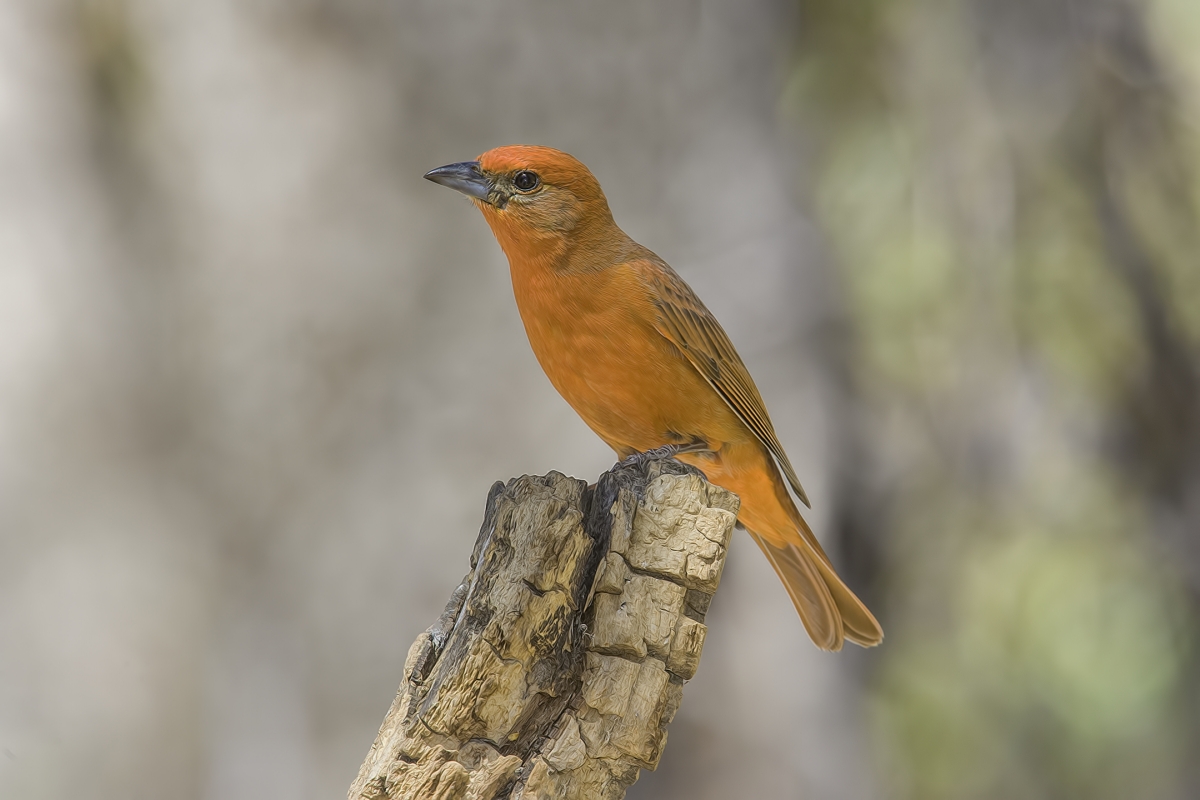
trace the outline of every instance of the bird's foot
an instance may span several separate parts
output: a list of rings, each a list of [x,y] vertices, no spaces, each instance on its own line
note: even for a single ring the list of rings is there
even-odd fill
[[[647,451],[633,453],[617,463],[616,469],[638,466],[655,459],[664,458],[672,458],[680,454],[707,451],[708,449],[707,443],[699,442],[692,442],[685,444],[669,444]]]

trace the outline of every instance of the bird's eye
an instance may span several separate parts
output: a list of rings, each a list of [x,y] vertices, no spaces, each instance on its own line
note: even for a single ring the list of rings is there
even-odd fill
[[[534,172],[527,170],[523,170],[516,173],[513,178],[513,183],[516,188],[523,192],[528,192],[533,190],[539,186],[540,182],[539,176]]]

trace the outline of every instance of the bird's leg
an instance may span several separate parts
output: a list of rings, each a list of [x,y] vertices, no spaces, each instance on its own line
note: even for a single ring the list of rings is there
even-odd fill
[[[648,451],[632,453],[617,463],[616,468],[623,468],[640,465],[648,461],[660,458],[672,458],[680,454],[709,451],[708,442],[694,440],[684,444],[668,444]]]

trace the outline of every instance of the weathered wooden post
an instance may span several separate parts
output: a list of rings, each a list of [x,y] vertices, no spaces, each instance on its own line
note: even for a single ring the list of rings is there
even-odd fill
[[[643,769],[656,767],[666,741],[666,729],[681,701],[683,683],[695,674],[706,632],[704,617],[719,581],[738,507],[737,496],[707,483],[697,471],[670,459],[647,459],[604,473],[594,487],[554,472],[542,477],[521,477],[492,487],[468,574],[436,623],[418,637],[410,650],[399,691],[349,793],[350,800],[473,800],[554,798],[621,799]]]

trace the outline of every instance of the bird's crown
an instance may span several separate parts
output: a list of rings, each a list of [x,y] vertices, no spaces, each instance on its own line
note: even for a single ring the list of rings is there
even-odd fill
[[[506,145],[490,150],[478,157],[480,168],[487,174],[507,177],[516,181],[519,188],[522,180],[534,181],[568,190],[584,201],[603,196],[598,182],[585,165],[568,153],[549,147],[533,145]],[[521,173],[531,173],[527,177]]]

